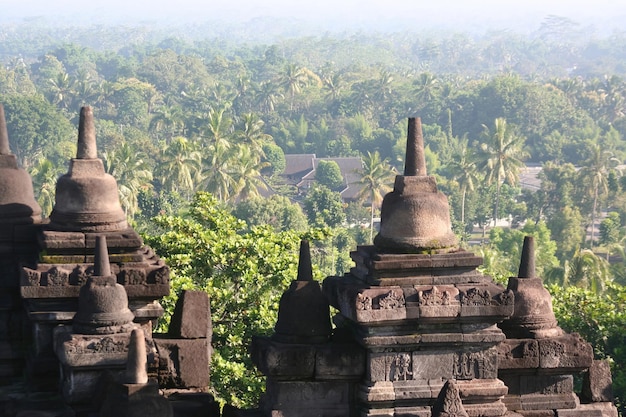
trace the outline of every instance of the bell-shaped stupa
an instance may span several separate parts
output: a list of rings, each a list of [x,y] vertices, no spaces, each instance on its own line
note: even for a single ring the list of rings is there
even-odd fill
[[[542,279],[535,276],[535,245],[533,236],[526,236],[524,240],[518,276],[509,278],[508,289],[513,291],[515,299],[513,316],[499,325],[509,338],[532,338],[563,335],[563,331],[557,326],[557,321],[553,312],[551,296],[543,285]]]
[[[134,316],[128,307],[128,300],[126,292],[123,286],[117,283],[117,278],[111,272],[105,236],[97,236],[94,266],[94,275],[88,278],[86,283],[80,290],[78,310],[73,320],[74,332],[82,334],[107,334],[127,332],[132,329]]]
[[[409,118],[405,167],[404,175],[396,176],[394,190],[385,196],[382,204],[380,232],[374,239],[374,245],[380,252],[397,253],[430,253],[434,251],[444,252],[457,247],[457,239],[451,228],[450,213],[447,197],[437,189],[435,178],[427,175],[424,152],[424,144],[420,118]]]
[[[17,159],[15,155],[11,154],[9,144],[8,133],[4,111],[4,107],[0,103],[0,224],[10,224],[39,223],[41,220],[41,209],[34,197],[32,179],[24,169],[18,168]]]
[[[321,290],[319,283],[313,280],[309,241],[301,241],[297,279],[292,282],[289,288],[281,297],[277,322],[273,339],[286,343],[321,343],[329,340],[331,332],[329,305]]]
[[[50,227],[55,230],[72,231],[93,231],[106,232],[124,230],[129,227],[123,210],[120,204],[116,179],[105,172],[103,162],[97,156],[95,128],[92,110],[88,107],[82,107],[80,114],[77,154],[75,158],[71,160],[68,173],[60,177],[57,184],[54,208],[50,216]]]

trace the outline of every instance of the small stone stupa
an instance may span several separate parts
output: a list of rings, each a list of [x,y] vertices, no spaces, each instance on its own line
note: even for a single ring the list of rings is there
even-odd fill
[[[604,415],[597,409],[580,406],[580,402],[574,391],[574,375],[592,366],[593,356],[592,347],[577,334],[568,334],[559,327],[553,312],[550,293],[544,288],[541,278],[535,276],[535,260],[534,237],[526,236],[524,242],[518,276],[509,279],[508,288],[513,292],[515,299],[514,315],[500,324],[507,337],[498,347],[499,378],[503,380],[510,390],[504,400],[508,409],[523,416],[554,415],[589,417]]]
[[[106,392],[102,406],[99,411],[99,417],[142,417],[146,416],[157,417],[172,417],[174,413],[169,402],[159,394],[159,388],[156,382],[149,380],[146,370],[147,366],[144,332],[140,329],[135,329],[131,331],[125,375],[120,381],[109,381],[106,387]]]
[[[279,307],[278,320],[275,326],[274,340],[286,343],[323,343],[329,340],[331,333],[331,329],[329,305],[322,292],[319,283],[313,280],[309,241],[301,241],[297,279],[292,282],[288,290],[282,295]]]
[[[28,337],[28,323],[22,307],[19,288],[20,278],[19,267],[21,263],[32,262],[37,257],[36,235],[41,219],[41,209],[34,197],[33,187],[31,178],[25,170],[18,167],[17,157],[10,152],[8,133],[4,110],[0,103],[0,272],[0,333],[0,385],[10,382],[12,378],[20,377],[25,363],[24,346]]]
[[[508,389],[498,377],[497,345],[505,339],[505,334],[495,325],[513,314],[513,295],[476,270],[483,259],[459,248],[451,227],[447,198],[437,190],[435,179],[426,174],[423,139],[419,119],[409,119],[405,173],[396,177],[394,190],[385,196],[381,211],[381,228],[372,246],[360,246],[351,256],[357,265],[343,277],[329,277],[324,280],[323,289],[332,306],[341,311],[334,319],[338,327],[350,331],[354,340],[366,349],[366,372],[358,387],[353,409],[359,416],[410,416],[453,415],[432,408],[448,380],[458,389],[463,408],[469,416],[504,416],[507,411],[502,400]]]
[[[103,162],[97,156],[95,128],[93,114],[89,107],[82,107],[78,131],[77,156],[70,161],[69,172],[58,179],[55,204],[48,223],[42,225],[37,236],[39,258],[32,262],[24,263],[20,271],[20,291],[30,319],[33,324],[34,348],[29,367],[33,382],[42,381],[43,388],[56,389],[58,363],[52,351],[51,333],[56,326],[70,324],[78,308],[79,291],[93,273],[95,241],[100,236],[106,236],[111,266],[111,280],[123,285],[129,300],[128,307],[134,315],[134,321],[143,327],[150,341],[152,325],[164,312],[157,299],[169,294],[169,269],[149,247],[144,246],[141,238],[127,222],[125,214],[121,206],[116,182],[113,177],[105,172]]]
[[[361,378],[364,370],[364,358],[362,349],[353,343],[331,338],[331,330],[329,306],[321,290],[318,282],[313,280],[309,243],[303,240],[301,243],[297,277],[285,292],[281,298],[275,332],[271,337],[254,337],[251,347],[252,360],[257,367],[266,377],[266,391],[261,406],[260,414],[266,416],[282,415],[287,416],[348,416],[357,381]]]
[[[127,296],[123,286],[117,283],[115,275],[111,274],[105,236],[98,236],[95,257],[94,273],[81,288],[79,299],[79,308],[74,317],[72,326],[60,326],[54,329],[54,350],[61,364],[61,390],[67,403],[72,404],[89,403],[95,396],[97,387],[104,372],[110,373],[119,378],[123,378],[126,372],[126,367],[129,343],[132,330],[138,327],[133,321],[134,315],[129,309]]]

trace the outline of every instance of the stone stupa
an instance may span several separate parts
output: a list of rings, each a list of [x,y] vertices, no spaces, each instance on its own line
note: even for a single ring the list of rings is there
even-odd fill
[[[25,362],[24,348],[29,338],[29,325],[21,304],[19,264],[33,261],[37,255],[36,234],[41,221],[42,210],[34,197],[32,181],[28,173],[18,166],[17,158],[10,150],[8,132],[3,105],[0,104],[0,272],[0,385],[8,383],[13,379],[21,376]]]
[[[332,305],[341,312],[334,318],[337,326],[351,332],[352,338],[366,349],[366,374],[357,387],[353,407],[360,416],[425,416],[432,416],[434,405],[448,380],[458,389],[463,408],[469,416],[503,417],[507,410],[502,400],[508,389],[498,377],[497,345],[505,339],[505,334],[495,325],[513,314],[513,294],[476,270],[482,263],[482,258],[459,248],[451,227],[447,198],[438,191],[435,180],[426,173],[423,141],[419,119],[409,119],[405,174],[396,176],[394,190],[385,196],[381,210],[381,226],[372,246],[361,246],[351,255],[356,264],[347,275],[325,278],[322,289]]]
[[[48,223],[43,225],[37,237],[39,258],[33,262],[24,263],[21,269],[20,291],[34,329],[34,348],[30,366],[33,381],[44,381],[43,386],[54,390],[56,386],[58,363],[51,348],[51,333],[56,326],[70,324],[79,306],[79,294],[81,287],[94,272],[94,253],[97,237],[106,236],[112,279],[123,286],[129,299],[128,306],[134,316],[134,321],[143,327],[148,339],[151,340],[152,325],[164,312],[157,299],[170,294],[169,267],[148,247],[144,246],[142,239],[128,223],[121,205],[116,180],[105,172],[102,160],[97,157],[96,132],[93,114],[90,107],[82,107],[80,114],[76,157],[70,160],[68,173],[59,178],[56,189],[55,204]]]

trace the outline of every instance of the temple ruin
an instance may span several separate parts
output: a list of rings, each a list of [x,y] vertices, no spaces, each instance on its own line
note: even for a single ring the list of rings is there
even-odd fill
[[[606,362],[594,361],[591,346],[576,334],[568,334],[558,327],[548,293],[535,275],[533,238],[525,240],[519,272],[505,288],[477,270],[483,259],[460,247],[452,230],[447,197],[438,190],[434,177],[427,175],[420,119],[410,118],[405,169],[383,201],[380,230],[372,245],[357,247],[351,254],[355,266],[342,276],[327,277],[321,285],[313,279],[308,242],[302,242],[297,276],[282,296],[274,335],[254,338],[250,349],[253,361],[266,378],[266,393],[255,410],[225,409],[224,416],[305,417],[453,417],[609,417],[618,416],[610,394],[610,374]],[[153,334],[153,324],[163,313],[159,300],[170,292],[168,267],[130,227],[121,208],[115,179],[105,172],[97,153],[93,115],[89,106],[81,109],[76,157],[70,160],[68,173],[58,179],[55,206],[49,218],[42,219],[28,174],[17,166],[15,155],[11,155],[3,108],[0,108],[0,384],[20,386],[28,395],[0,398],[0,415],[127,416],[219,416],[221,411],[208,392],[212,335],[209,300],[205,293],[187,291],[181,293],[167,334]],[[580,396],[574,392],[574,375],[584,371],[587,377]],[[58,393],[38,402],[29,393]],[[330,306],[338,311],[330,322]]]

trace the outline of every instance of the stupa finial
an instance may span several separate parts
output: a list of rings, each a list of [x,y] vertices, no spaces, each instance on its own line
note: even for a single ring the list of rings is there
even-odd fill
[[[408,119],[408,129],[406,153],[404,176],[426,176],[427,174],[424,149],[424,141],[422,132],[421,119],[418,117],[413,117]]]
[[[8,137],[8,133],[3,105],[0,103],[0,155],[10,155],[10,150]]]
[[[298,268],[297,281],[313,281],[312,270],[312,266],[309,241],[307,240],[302,240],[300,245],[299,260]]]
[[[101,235],[96,237],[96,245],[94,257],[94,276],[111,276],[111,270],[109,261],[107,244],[105,235]]]
[[[78,142],[76,159],[97,159],[97,150],[95,128],[93,113],[90,106],[83,106],[80,111],[79,128]]]
[[[148,384],[147,365],[147,360],[145,340],[145,336],[141,328],[134,328],[131,333],[128,354],[125,379],[124,383],[131,384]]]
[[[534,237],[530,236],[526,236],[524,239],[519,270],[518,275],[519,278],[535,278],[535,252]]]

